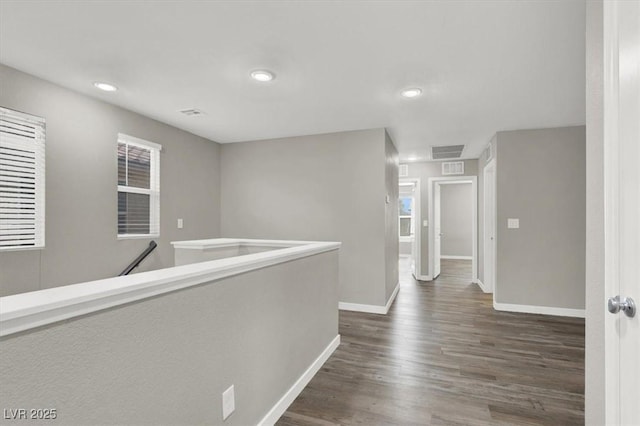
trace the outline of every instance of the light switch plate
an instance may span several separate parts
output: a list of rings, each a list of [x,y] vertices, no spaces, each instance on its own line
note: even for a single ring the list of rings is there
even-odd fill
[[[507,228],[510,229],[518,229],[519,227],[519,219],[517,218],[508,218],[507,223]]]
[[[423,220],[423,227],[428,227],[428,220]]]
[[[231,385],[228,389],[223,392],[222,397],[222,410],[223,420],[226,420],[235,410],[235,402],[234,389],[234,385]]]
[[[178,218],[177,221],[177,228],[179,229],[183,229],[183,220],[182,218]]]

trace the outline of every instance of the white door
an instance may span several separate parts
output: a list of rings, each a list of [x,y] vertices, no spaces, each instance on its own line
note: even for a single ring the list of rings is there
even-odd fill
[[[495,184],[496,174],[495,161],[493,161],[485,167],[483,176],[484,196],[484,233],[483,237],[484,245],[484,270],[483,283],[486,290],[490,292],[494,292],[495,280],[495,268],[496,244],[495,233],[496,220],[495,216],[496,212],[495,197]]]
[[[441,239],[442,235],[441,230],[441,188],[440,184],[436,182],[434,185],[434,194],[433,198],[434,220],[433,227],[434,225],[434,246],[433,263],[434,261],[433,279],[436,279],[440,275],[441,265],[440,259],[441,253]]]
[[[612,425],[640,425],[640,316],[637,312],[632,316],[631,299],[640,303],[640,190],[640,76],[640,2],[636,1],[604,2],[605,80],[604,102],[605,134],[604,162],[605,166],[605,288],[610,299],[608,303],[609,314],[605,316],[606,402],[606,422]]]

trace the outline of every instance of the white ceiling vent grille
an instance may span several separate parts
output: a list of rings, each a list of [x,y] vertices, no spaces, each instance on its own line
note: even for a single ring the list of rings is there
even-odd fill
[[[202,115],[205,113],[203,111],[196,109],[187,109],[179,111],[183,114],[187,116],[197,116]]]
[[[456,158],[460,158],[465,147],[465,145],[453,145],[449,146],[431,146],[431,156],[432,160],[452,159]]]
[[[406,164],[403,164],[399,165],[399,177],[408,177],[408,165]]]
[[[463,161],[460,161],[456,162],[443,162],[442,165],[442,175],[463,175],[464,173],[464,163]]]

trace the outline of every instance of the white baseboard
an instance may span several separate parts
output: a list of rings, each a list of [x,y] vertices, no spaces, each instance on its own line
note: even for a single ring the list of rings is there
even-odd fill
[[[432,281],[433,279],[431,275],[417,275],[413,274],[414,278],[419,281]]]
[[[398,283],[395,288],[385,306],[375,305],[359,304],[344,302],[339,302],[339,309],[342,310],[359,312],[379,314],[387,314],[392,304],[396,297],[400,287],[400,284]]]
[[[393,303],[399,291],[400,287],[400,283],[398,282],[392,293],[389,298],[385,307],[385,314],[387,314]]]
[[[262,419],[258,424],[260,426],[273,426],[293,402],[340,344],[340,335],[337,335],[292,386],[280,399]]]
[[[501,311],[513,312],[528,313],[559,316],[572,317],[585,318],[585,309],[576,309],[552,307],[528,305],[512,304],[498,303],[494,301],[494,309]]]
[[[465,260],[473,260],[473,257],[471,256],[464,256],[446,255],[441,255],[440,258],[443,259]]]
[[[473,283],[477,284],[484,293],[493,293],[487,289],[484,284],[480,279],[476,279],[472,281]]]

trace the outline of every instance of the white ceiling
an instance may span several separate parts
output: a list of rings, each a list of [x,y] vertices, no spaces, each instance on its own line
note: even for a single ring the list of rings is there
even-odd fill
[[[256,2],[186,1],[0,1],[0,62],[89,95],[154,118],[221,143],[380,127],[388,128],[404,158],[415,154],[426,160],[431,145],[467,144],[464,158],[477,158],[492,135],[499,130],[577,125],[585,123],[585,1],[300,1],[262,1]],[[273,70],[278,78],[267,85],[250,80],[248,73],[258,67]],[[401,88],[421,86],[424,95],[413,100],[399,97]],[[91,85],[96,80],[112,82],[121,89],[114,93],[102,93]],[[177,111],[194,107],[207,113],[203,116],[187,117]]]

